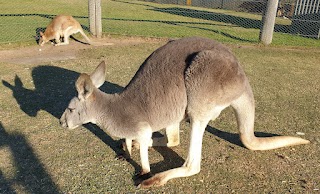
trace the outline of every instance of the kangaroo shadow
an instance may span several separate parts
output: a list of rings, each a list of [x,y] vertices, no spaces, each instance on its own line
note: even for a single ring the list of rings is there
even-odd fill
[[[151,173],[158,173],[167,170],[179,167],[183,165],[185,161],[184,159],[170,148],[168,147],[153,147],[157,152],[161,154],[164,159],[164,160],[158,163],[154,164],[151,165],[151,169],[155,169],[151,171],[153,172]]]
[[[208,125],[206,129],[206,131],[226,141],[238,146],[245,148],[245,147],[242,143],[240,139],[240,135],[237,133],[233,133],[222,131],[213,127],[212,127]],[[260,132],[254,132],[255,136],[260,137],[267,137],[280,136],[277,134],[268,133]]]
[[[12,90],[13,95],[19,105],[21,110],[31,117],[35,117],[40,110],[43,110],[54,116],[58,120],[62,115],[70,100],[77,95],[77,92],[74,85],[80,74],[77,72],[54,66],[38,66],[33,69],[31,74],[33,79],[34,89],[25,88],[24,84],[18,75],[15,75],[14,81],[11,85],[8,81],[2,80],[3,85]],[[113,150],[117,156],[124,154],[121,144],[122,140],[117,141],[113,139],[100,128],[93,124],[83,125],[92,133]],[[154,149],[164,156],[164,161],[158,164],[154,164],[155,169],[151,169],[157,172],[163,168],[168,167],[167,161],[172,159],[170,158],[176,158],[176,162],[171,167],[175,167],[181,164],[183,159],[172,150],[169,148],[161,149],[163,148]],[[122,91],[123,87],[107,81],[99,88],[106,93],[118,93]],[[140,171],[140,167],[136,162],[129,158],[127,161],[134,167],[136,173]],[[174,157],[169,157],[169,155],[174,156]]]
[[[168,170],[175,168],[180,167],[184,164],[185,160],[182,157],[169,147],[161,146],[153,146],[152,149],[157,152],[163,157],[162,161],[156,163],[150,164],[151,171],[152,172],[145,175],[139,176],[134,176],[133,179],[135,185],[137,186],[144,180],[149,178],[154,174],[155,174]],[[164,135],[159,132],[155,132],[154,134],[153,132],[153,137],[159,137]],[[138,171],[135,172],[138,173]]]
[[[15,178],[6,178],[0,168],[0,193],[16,193],[13,187],[18,185],[22,187],[28,193],[61,193],[58,187],[53,181],[50,176],[46,171],[44,167],[39,160],[33,150],[31,144],[30,146],[28,142],[24,135],[20,134],[11,134],[7,133],[4,127],[0,121],[0,147],[7,147],[10,152],[12,156],[13,163],[16,173]]]
[[[58,67],[52,66],[36,66],[32,71],[32,76],[35,89],[29,89],[25,88],[23,83],[17,74],[14,79],[14,84],[10,84],[8,81],[2,80],[3,85],[11,89],[14,97],[20,106],[21,110],[25,112],[28,116],[35,117],[40,110],[44,110],[52,115],[57,118],[60,118],[65,109],[72,98],[77,95],[77,92],[74,85],[76,81],[80,74],[77,72]],[[106,81],[101,88],[103,91],[107,91],[109,93],[113,93],[120,92],[123,88],[120,86]]]
[[[58,119],[60,118],[65,109],[68,105],[69,101],[77,94],[74,84],[80,73],[77,72],[58,67],[52,66],[36,66],[32,71],[32,75],[33,81],[35,88],[31,89],[25,88],[23,83],[18,75],[15,76],[13,85],[3,79],[2,81],[3,85],[12,90],[13,96],[16,100],[19,105],[21,110],[27,114],[28,116],[35,117],[40,110],[43,110],[49,113]],[[98,132],[91,127],[87,127],[89,131],[95,134],[98,138],[102,139],[108,145],[117,153],[121,150],[116,148],[112,142],[111,139],[107,139],[103,136],[102,138],[102,132]],[[105,82],[101,89],[110,93],[115,93],[121,91],[122,87],[116,84],[113,84],[109,82]]]

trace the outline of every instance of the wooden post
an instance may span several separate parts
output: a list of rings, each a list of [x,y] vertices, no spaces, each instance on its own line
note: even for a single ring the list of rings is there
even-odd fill
[[[272,40],[275,23],[275,20],[277,12],[278,2],[280,0],[268,0],[266,9],[265,10],[262,18],[262,22],[263,24],[260,30],[260,34],[259,38],[260,40],[263,44],[267,45],[271,44]]]
[[[89,24],[90,32],[93,34],[91,35],[98,37],[96,38],[101,38],[102,34],[102,28],[101,11],[101,0],[88,0],[89,16]]]
[[[101,12],[101,0],[96,0],[95,9],[95,20],[96,34],[97,38],[101,38],[102,34],[102,27]]]
[[[89,21],[89,25],[90,33],[94,36],[96,36],[96,31],[95,22],[96,24],[95,19],[96,19],[95,14],[95,0],[88,0],[88,9]]]
[[[186,4],[187,6],[191,6],[192,2],[192,0],[186,0]]]

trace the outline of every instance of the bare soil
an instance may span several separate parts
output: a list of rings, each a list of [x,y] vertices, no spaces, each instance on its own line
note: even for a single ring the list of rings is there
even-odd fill
[[[4,62],[16,64],[39,64],[52,61],[60,61],[64,60],[75,59],[79,57],[78,52],[88,49],[93,49],[97,47],[109,47],[117,45],[127,45],[138,44],[148,42],[158,42],[162,40],[154,38],[142,38],[136,37],[132,38],[128,37],[126,38],[117,39],[115,38],[109,38],[93,39],[91,38],[95,45],[91,45],[85,44],[79,41],[71,40],[69,45],[59,46],[55,46],[49,42],[43,46],[37,45],[8,50],[4,50],[0,51],[0,62]]]

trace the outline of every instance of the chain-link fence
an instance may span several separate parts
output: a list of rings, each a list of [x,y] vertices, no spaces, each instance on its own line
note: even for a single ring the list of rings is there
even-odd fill
[[[257,42],[261,25],[262,14],[266,4],[266,0],[147,0],[143,1],[123,0],[101,0],[102,12],[102,28],[104,34],[136,35],[140,36],[159,37],[180,37],[197,35],[213,37],[219,40],[227,42],[247,41],[248,42]],[[67,1],[59,0],[16,0],[14,1],[4,1],[0,2],[0,43],[22,42],[35,40],[35,36],[39,35],[39,31],[44,29],[53,17],[59,14],[64,14],[73,15],[82,25],[85,31],[89,32],[88,15],[88,1],[84,0],[71,0]],[[320,0],[280,0],[278,8],[275,29],[275,33],[301,35],[306,37],[319,39],[320,33]]]
[[[53,19],[56,15],[63,14],[73,15],[83,26],[85,30],[88,30],[88,2],[84,0],[85,1],[71,0],[67,1],[59,0],[41,0],[37,1],[31,0],[16,0],[12,1],[0,1],[0,43],[16,43],[23,42],[32,41],[36,42],[36,36],[39,36],[39,31],[44,31],[49,22]]]
[[[275,31],[285,33],[296,34],[309,37],[320,38],[320,0],[279,0],[277,12],[277,17],[289,20],[282,26],[280,20],[275,27]],[[253,14],[262,15],[265,9],[267,4],[267,0],[144,0],[147,1],[165,4],[173,4],[184,5],[209,8],[216,9],[229,10],[233,10],[238,12],[249,13]],[[231,17],[225,17],[221,14],[216,15],[213,13],[203,13],[195,12],[192,10],[165,10],[169,13],[179,14],[202,18],[203,19],[208,19],[206,18],[215,19],[227,23],[233,23],[237,24],[242,22],[240,18],[229,19]],[[260,22],[251,21],[247,21],[246,26],[256,28],[261,25]]]

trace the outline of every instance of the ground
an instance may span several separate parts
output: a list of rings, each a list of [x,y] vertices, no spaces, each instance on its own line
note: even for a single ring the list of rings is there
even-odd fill
[[[38,64],[46,62],[55,61],[59,61],[72,59],[76,59],[80,50],[91,49],[97,47],[106,47],[116,45],[128,45],[137,44],[145,42],[157,42],[161,39],[149,38],[150,39],[143,38],[139,38],[135,37],[133,38],[123,38],[119,39],[113,38],[107,38],[95,39],[91,38],[93,42],[97,42],[99,46],[95,46],[81,43],[73,40],[71,40],[69,45],[59,46],[55,46],[49,42],[43,46],[36,45],[32,46],[24,47],[18,49],[4,50],[0,51],[0,62],[4,62],[18,64]],[[114,45],[107,45],[112,44]]]
[[[265,151],[251,151],[243,147],[239,140],[235,118],[232,109],[225,110],[216,121],[210,122],[204,135],[201,172],[194,176],[170,180],[165,186],[148,190],[137,190],[134,184],[134,173],[140,170],[140,159],[138,150],[133,150],[132,160],[126,161],[115,160],[115,155],[122,151],[117,140],[109,136],[101,129],[94,125],[86,125],[73,130],[66,130],[60,126],[59,119],[68,102],[74,95],[74,83],[81,72],[90,73],[104,59],[107,63],[106,81],[102,90],[110,93],[120,91],[131,79],[145,58],[157,48],[166,43],[167,39],[161,39],[130,37],[106,37],[100,40],[94,40],[100,44],[115,43],[108,46],[91,46],[71,40],[70,45],[56,47],[50,44],[41,47],[36,45],[9,50],[0,51],[0,74],[1,78],[0,91],[0,193],[319,193],[320,138],[319,134],[320,118],[319,99],[320,85],[319,48],[264,47],[259,45],[241,46],[229,45],[241,62],[253,88],[256,102],[256,117],[255,130],[257,135],[283,135],[300,136],[311,141],[311,144]],[[181,122],[181,145],[171,148],[149,148],[149,157],[152,174],[181,166],[188,153],[190,130],[189,123]]]

